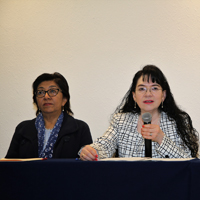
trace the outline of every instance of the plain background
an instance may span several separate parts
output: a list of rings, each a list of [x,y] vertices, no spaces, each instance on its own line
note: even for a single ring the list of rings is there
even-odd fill
[[[159,67],[167,77],[177,104],[191,116],[195,128],[200,131],[199,115],[200,111],[199,105],[200,97],[199,87],[200,83],[200,0],[194,0],[0,0],[0,130],[0,157],[4,157],[6,153],[16,126],[21,121],[34,118],[36,110],[32,102],[32,84],[36,77],[45,72],[51,73],[56,72],[63,74],[68,81],[70,89],[72,110],[75,114],[74,117],[87,122],[90,128],[94,140],[103,134],[109,126],[109,118],[129,88],[134,74],[146,64],[153,64]]]

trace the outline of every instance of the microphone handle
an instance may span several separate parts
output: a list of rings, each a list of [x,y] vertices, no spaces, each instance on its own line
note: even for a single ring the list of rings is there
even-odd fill
[[[145,157],[148,157],[152,158],[152,141],[149,139],[145,139]],[[151,124],[151,122],[146,123],[145,121],[144,124]]]

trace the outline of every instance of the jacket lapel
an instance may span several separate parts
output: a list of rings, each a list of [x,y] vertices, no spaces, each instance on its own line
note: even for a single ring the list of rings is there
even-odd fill
[[[58,135],[58,137],[54,147],[55,147],[58,142],[59,142],[61,138],[72,133],[77,131],[78,129],[78,125],[75,119],[71,116],[66,113],[64,113],[64,117],[60,131]]]

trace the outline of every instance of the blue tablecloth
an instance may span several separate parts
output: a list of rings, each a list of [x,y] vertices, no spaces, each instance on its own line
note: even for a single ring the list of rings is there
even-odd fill
[[[92,199],[96,200],[100,199],[104,200],[123,199],[121,200],[132,199],[138,200],[149,199],[156,200],[160,199],[165,200],[185,200],[200,199],[199,191],[200,181],[200,161],[196,159],[189,161],[133,161],[129,162],[125,161],[108,161],[86,162],[69,159],[48,159],[50,160],[21,162],[0,162],[0,191],[3,198],[0,199],[11,200],[17,199],[22,200],[36,200],[40,199],[45,200],[49,200],[53,199],[58,200],[67,200]]]

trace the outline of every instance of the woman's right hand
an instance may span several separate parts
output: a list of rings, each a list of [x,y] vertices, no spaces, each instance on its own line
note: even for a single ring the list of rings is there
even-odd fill
[[[86,145],[82,150],[80,154],[80,159],[84,161],[97,161],[98,159],[98,155],[96,150],[89,145]]]

